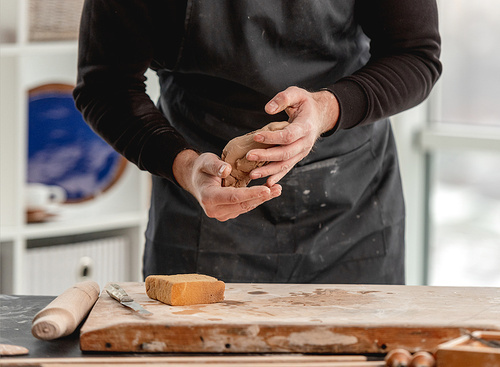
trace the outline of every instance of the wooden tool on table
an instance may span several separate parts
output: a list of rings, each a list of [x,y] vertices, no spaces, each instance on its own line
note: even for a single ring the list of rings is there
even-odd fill
[[[464,329],[460,331],[464,334],[462,335],[467,335],[470,339],[478,342],[482,344],[487,347],[494,348],[500,348],[500,341],[496,340],[489,340],[479,337],[477,331],[476,333],[472,333]]]
[[[78,326],[87,315],[98,298],[100,290],[99,285],[93,281],[87,281],[76,284],[68,289],[54,300],[47,306],[35,315],[32,324],[32,333],[36,338],[44,340],[51,340],[66,336],[74,332]]]
[[[386,365],[388,367],[434,367],[436,363],[433,355],[428,352],[424,351],[419,351],[412,355],[407,349],[398,348],[390,351],[387,355],[385,359]]]
[[[385,359],[387,367],[408,367],[410,363],[412,355],[411,354],[408,350],[400,348],[396,348],[398,349],[391,350],[387,355]]]
[[[134,301],[126,292],[122,287],[115,283],[111,283],[106,286],[105,290],[112,298],[116,300],[121,304],[132,309],[132,310],[137,311],[140,315],[148,316],[152,315],[152,313],[143,308],[140,304]]]
[[[496,331],[478,330],[470,332],[464,329],[461,336],[440,345],[435,353],[438,367],[446,366],[461,367],[481,366],[482,367],[496,367],[500,366],[500,350],[497,346],[500,341],[500,331]]]
[[[87,367],[120,366],[140,367],[151,366],[190,367],[231,367],[235,366],[242,367],[384,367],[384,361],[368,361],[365,356],[351,355],[332,356],[328,355],[291,355],[275,354],[273,355],[252,355],[232,356],[224,355],[212,356],[208,355],[198,356],[183,355],[179,356],[130,356],[124,357],[117,355],[95,357],[89,356],[74,358],[18,358],[9,360],[9,366],[30,367],[44,367],[83,366]]]
[[[430,353],[425,351],[419,351],[412,356],[409,367],[435,367],[436,363],[434,356]]]

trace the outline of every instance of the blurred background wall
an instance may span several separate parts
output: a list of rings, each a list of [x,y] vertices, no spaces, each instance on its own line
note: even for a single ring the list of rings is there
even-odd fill
[[[35,169],[47,173],[31,159],[30,150],[42,135],[34,132],[35,114],[29,112],[34,99],[33,91],[40,87],[47,88],[41,98],[67,98],[58,85],[71,86],[75,84],[78,22],[82,0],[0,0],[0,251],[0,292],[23,294],[58,294],[76,281],[89,278],[96,279],[102,287],[106,281],[141,280],[143,234],[146,223],[150,185],[148,175],[128,163],[105,189],[98,189],[86,199],[47,208],[36,221],[26,213],[27,184]],[[497,46],[500,33],[500,4],[495,0],[439,0],[444,73],[427,102],[392,118],[399,151],[407,209],[407,283],[414,284],[477,286],[500,286],[500,73],[500,52]],[[94,181],[98,167],[88,167],[85,171],[75,169],[80,176],[72,182]],[[158,95],[156,76],[148,71],[148,92],[155,101]],[[83,145],[82,141],[70,140],[72,152]],[[60,109],[50,117],[54,120],[64,115],[65,110]],[[59,137],[71,132],[56,129]],[[83,128],[84,122],[74,120],[75,126]]]

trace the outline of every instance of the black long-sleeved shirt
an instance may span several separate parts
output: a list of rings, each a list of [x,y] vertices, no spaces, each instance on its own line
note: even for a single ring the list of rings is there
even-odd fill
[[[159,69],[170,69],[175,66],[184,32],[186,1],[122,0],[86,0],[82,17],[79,47],[78,81],[74,94],[77,107],[91,127],[118,151],[140,168],[173,180],[172,164],[176,155],[190,145],[173,129],[145,92],[145,73],[148,68]],[[357,20],[370,40],[370,62],[352,75],[346,76],[332,85],[323,86],[335,94],[340,104],[340,117],[335,129],[348,129],[357,125],[371,123],[417,105],[426,98],[441,72],[441,65],[439,61],[440,45],[436,0],[356,0],[356,13]]]

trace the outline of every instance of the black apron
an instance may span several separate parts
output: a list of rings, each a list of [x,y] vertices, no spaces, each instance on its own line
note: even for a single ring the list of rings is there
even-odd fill
[[[226,282],[321,283],[373,283],[404,284],[404,205],[395,145],[389,121],[385,121],[341,131],[317,141],[312,152],[281,180],[282,195],[235,219],[223,222],[206,217],[195,199],[188,193],[168,180],[154,176],[150,213],[144,257],[144,275],[196,272],[214,276]],[[173,70],[159,70],[161,93],[159,107],[173,126],[199,151],[220,154],[227,141],[273,121],[288,119],[286,115],[268,116],[263,107],[276,93],[294,85],[315,91],[359,69],[369,60],[369,42],[354,18],[354,1],[248,0],[219,0],[215,1],[188,1],[186,16],[186,31],[177,64]]]

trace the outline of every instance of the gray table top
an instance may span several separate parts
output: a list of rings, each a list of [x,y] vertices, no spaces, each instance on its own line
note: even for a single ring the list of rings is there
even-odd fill
[[[79,328],[72,334],[66,337],[53,341],[45,341],[35,338],[31,333],[31,326],[32,320],[36,313],[49,304],[56,297],[50,296],[22,296],[0,295],[0,343],[21,346],[29,349],[29,355],[22,357],[38,358],[69,357],[80,357],[84,354],[80,351],[79,342]]]

